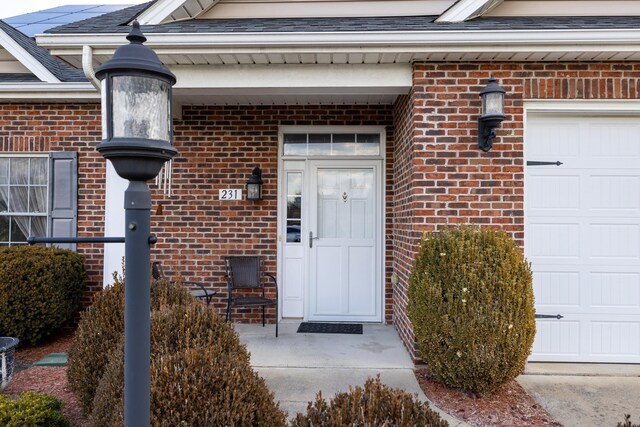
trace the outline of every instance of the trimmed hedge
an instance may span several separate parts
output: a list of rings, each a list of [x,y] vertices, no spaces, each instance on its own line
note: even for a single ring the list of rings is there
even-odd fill
[[[412,323],[422,357],[435,377],[448,387],[479,393],[488,393],[522,373],[535,336],[535,317],[531,270],[521,251],[506,233],[468,227],[459,227],[424,235],[410,279],[408,315]]]
[[[360,387],[350,388],[349,393],[337,393],[331,400],[329,404],[322,398],[322,394],[318,393],[315,402],[309,402],[306,414],[298,413],[295,419],[291,424],[292,427],[321,427],[382,426],[416,426],[445,427],[449,425],[446,421],[442,420],[438,414],[430,409],[428,404],[420,401],[415,397],[400,389],[394,389],[382,384],[378,375],[377,379],[369,378],[365,383],[364,388]]]
[[[52,396],[47,394],[40,394],[28,391],[20,394],[20,398],[12,398],[6,395],[0,394],[0,425],[7,427],[70,427],[71,423],[66,419],[62,413],[63,402]]]
[[[82,313],[79,325],[68,353],[68,366],[67,375],[70,387],[77,397],[86,415],[91,412],[94,395],[109,359],[110,354],[117,350],[119,343],[123,340],[124,328],[124,285],[122,279],[114,275],[114,285],[97,294],[92,305]],[[156,310],[172,305],[198,303],[186,290],[165,281],[152,281],[151,288],[151,309]]]
[[[17,337],[25,344],[34,345],[51,335],[73,318],[80,308],[80,299],[86,287],[86,275],[83,257],[72,251],[55,248],[48,248],[40,246],[13,246],[0,248],[0,329],[4,335]]]
[[[616,427],[640,427],[640,424],[632,424],[631,418],[630,414],[626,414],[623,422],[619,422]]]
[[[214,311],[201,304],[169,306],[151,315],[151,426],[256,426],[273,427],[285,425],[285,415],[274,401],[273,395],[267,388],[263,380],[252,370],[246,349],[230,326]],[[119,345],[118,353],[113,353],[95,395],[91,420],[93,427],[124,426],[123,381],[123,346]]]

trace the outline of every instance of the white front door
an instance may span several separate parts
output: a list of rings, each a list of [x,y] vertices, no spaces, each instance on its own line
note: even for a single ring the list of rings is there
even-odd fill
[[[309,320],[336,321],[381,321],[381,248],[379,243],[381,226],[379,162],[363,161],[310,161],[309,166],[309,230],[307,250],[309,263],[308,288],[309,292],[307,316]]]

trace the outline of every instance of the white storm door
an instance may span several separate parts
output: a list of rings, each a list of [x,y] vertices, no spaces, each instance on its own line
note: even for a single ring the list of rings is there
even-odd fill
[[[310,265],[308,319],[326,321],[381,321],[381,296],[380,271],[381,263],[379,238],[380,222],[380,201],[379,165],[372,162],[310,161],[310,197],[308,249]]]

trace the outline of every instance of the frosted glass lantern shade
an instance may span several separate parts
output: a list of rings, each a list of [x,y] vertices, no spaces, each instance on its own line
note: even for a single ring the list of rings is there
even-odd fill
[[[483,94],[482,116],[504,115],[504,93],[500,92],[491,92]]]
[[[169,82],[151,77],[139,76],[128,76],[123,75],[111,77],[112,88],[112,112],[111,116],[112,124],[112,138],[136,138],[166,141],[171,142],[170,127],[171,122],[170,99],[171,86]]]

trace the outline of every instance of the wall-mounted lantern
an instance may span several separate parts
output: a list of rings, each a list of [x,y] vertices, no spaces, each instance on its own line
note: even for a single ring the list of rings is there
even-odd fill
[[[487,153],[492,147],[493,141],[496,136],[495,129],[500,126],[501,122],[505,119],[504,108],[504,104],[505,90],[500,86],[491,74],[489,82],[485,88],[480,93],[482,100],[482,113],[478,120],[478,144],[480,149]]]
[[[259,167],[255,167],[252,172],[251,176],[249,178],[246,183],[247,193],[247,200],[257,201],[262,200],[262,186],[263,182],[262,177],[262,171]]]

